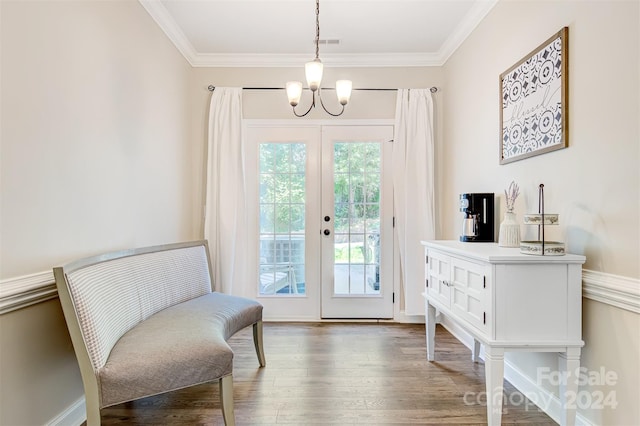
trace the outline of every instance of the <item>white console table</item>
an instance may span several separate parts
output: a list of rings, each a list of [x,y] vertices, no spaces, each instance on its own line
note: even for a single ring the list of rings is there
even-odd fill
[[[466,243],[455,241],[428,241],[423,243],[425,250],[425,296],[427,355],[429,361],[434,361],[434,348],[436,309],[468,332],[474,338],[473,361],[478,361],[480,344],[484,344],[488,425],[500,425],[503,399],[504,353],[510,351],[559,352],[559,370],[568,372],[566,383],[562,383],[559,390],[563,408],[561,425],[575,425],[575,407],[567,407],[566,395],[576,394],[581,347],[585,344],[581,339],[582,265],[585,261],[585,256],[567,254],[562,256],[536,256],[521,254],[518,248],[503,248],[494,243]]]

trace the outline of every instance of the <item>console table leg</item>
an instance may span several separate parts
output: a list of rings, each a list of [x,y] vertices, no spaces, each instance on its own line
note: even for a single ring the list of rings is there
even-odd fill
[[[472,353],[472,361],[477,363],[480,359],[479,357],[481,342],[476,339],[474,339],[474,345]]]
[[[562,374],[560,382],[559,391],[562,405],[561,418],[561,426],[575,426],[576,406],[578,386],[581,348],[567,348],[566,352],[558,354],[559,369]],[[572,401],[571,405],[566,404],[568,401]]]
[[[485,346],[485,373],[487,400],[487,424],[490,426],[499,426],[501,421],[503,398],[504,359],[504,349],[500,348],[494,348]]]
[[[436,311],[435,307],[430,304],[427,300],[425,300],[426,322],[425,326],[426,330],[426,335],[427,357],[428,361],[434,361],[435,357],[435,333],[436,315]]]

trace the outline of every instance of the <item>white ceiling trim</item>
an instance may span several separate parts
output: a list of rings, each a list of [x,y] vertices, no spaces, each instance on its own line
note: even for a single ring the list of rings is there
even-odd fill
[[[439,52],[442,64],[446,63],[449,58],[460,46],[498,2],[500,0],[487,0],[476,2],[460,24],[448,39],[443,44]]]
[[[182,54],[189,63],[193,66],[193,61],[197,54],[196,50],[182,31],[171,15],[160,1],[156,0],[138,0],[141,4]]]
[[[423,53],[355,54],[323,54],[321,58],[325,64],[335,67],[389,67],[402,66],[406,67],[419,66],[442,66],[484,18],[499,0],[477,1],[454,32],[443,44],[437,54]],[[191,65],[195,67],[298,67],[309,60],[309,55],[297,54],[208,54],[198,53],[170,14],[159,0],[138,0],[141,4]]]

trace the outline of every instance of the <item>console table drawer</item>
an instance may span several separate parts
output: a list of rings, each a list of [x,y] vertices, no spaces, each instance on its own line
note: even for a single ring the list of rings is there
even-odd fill
[[[487,337],[492,337],[491,319],[493,315],[491,300],[491,284],[489,279],[490,269],[488,264],[470,262],[433,249],[425,249],[426,261],[426,277],[427,295],[444,313],[451,314],[465,321]]]
[[[451,258],[451,284],[452,282],[451,307],[452,313],[467,321],[485,334],[490,337],[490,326],[493,312],[490,295],[490,281],[487,277],[489,268],[484,265],[480,265],[455,258]]]
[[[429,296],[446,308],[450,308],[451,304],[451,286],[450,282],[451,272],[451,258],[438,252],[433,252],[425,251],[426,261],[426,290]]]

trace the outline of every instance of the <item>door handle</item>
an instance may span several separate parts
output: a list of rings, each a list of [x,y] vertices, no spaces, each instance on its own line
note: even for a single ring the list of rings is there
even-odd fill
[[[331,232],[329,229],[325,229],[323,232],[325,236],[329,236]]]

